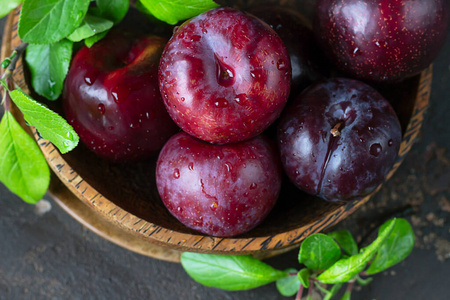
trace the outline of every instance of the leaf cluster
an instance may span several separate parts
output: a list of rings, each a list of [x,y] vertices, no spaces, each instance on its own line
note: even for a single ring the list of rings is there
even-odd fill
[[[298,260],[304,267],[299,270],[293,268],[282,271],[276,269],[250,256],[228,255],[215,255],[184,252],[181,258],[182,266],[193,279],[202,284],[228,290],[243,290],[258,287],[271,282],[276,282],[277,289],[283,296],[292,296],[296,294],[299,300],[304,289],[310,289],[314,286],[324,294],[324,299],[332,299],[346,282],[351,286],[356,282],[361,285],[365,285],[371,282],[372,278],[367,276],[381,272],[405,259],[412,251],[414,244],[414,234],[411,226],[405,219],[397,218],[385,222],[379,229],[377,238],[369,245],[359,250],[353,237],[349,231],[343,230],[324,234],[320,233],[311,235],[302,242],[299,252]],[[347,289],[342,299],[350,299],[351,290]],[[325,286],[332,283],[331,287]]]

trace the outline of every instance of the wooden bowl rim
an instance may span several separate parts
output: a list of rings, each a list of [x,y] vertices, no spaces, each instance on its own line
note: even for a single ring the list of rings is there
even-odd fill
[[[32,132],[51,168],[65,186],[81,201],[95,211],[98,215],[130,233],[151,243],[170,248],[183,251],[218,253],[248,254],[266,252],[276,250],[294,248],[305,238],[311,234],[320,232],[337,223],[352,213],[359,207],[366,202],[380,189],[381,185],[372,193],[361,200],[341,205],[332,212],[314,223],[306,225],[269,236],[255,237],[239,237],[223,238],[207,236],[200,234],[188,234],[164,228],[144,220],[126,211],[102,195],[79,175],[75,170],[70,167],[60,153],[49,141],[42,139],[32,126]],[[431,89],[432,73],[432,65],[431,65],[421,73],[413,111],[401,143],[398,159],[389,173],[386,177],[386,181],[393,175],[414,143],[422,125],[425,113],[429,105],[429,98]],[[20,6],[9,15],[5,28],[1,55],[2,59],[10,55],[11,51],[22,42],[17,34],[17,26],[20,10]],[[25,92],[30,91],[24,78],[23,66],[21,58],[13,75],[16,82]],[[5,49],[8,44],[10,49]]]

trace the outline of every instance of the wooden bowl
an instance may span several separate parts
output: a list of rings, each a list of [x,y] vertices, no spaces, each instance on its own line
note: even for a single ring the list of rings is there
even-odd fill
[[[102,236],[124,247],[142,254],[171,261],[178,261],[181,251],[235,254],[250,254],[260,257],[266,257],[297,247],[302,240],[311,234],[323,231],[347,217],[372,197],[380,187],[370,195],[361,200],[346,204],[329,203],[301,192],[286,182],[276,206],[264,222],[246,234],[230,238],[222,238],[206,236],[185,227],[166,210],[157,192],[155,180],[155,159],[136,164],[121,165],[111,164],[98,158],[81,144],[72,152],[62,155],[50,142],[39,137],[33,127],[32,132],[54,173],[49,191],[61,206],[79,221]],[[397,161],[385,180],[390,178],[400,165],[413,144],[423,122],[423,116],[428,107],[432,75],[431,66],[418,75],[390,88],[378,87],[386,98],[396,100],[392,104],[400,119],[403,130],[403,137]],[[19,9],[15,9],[8,18],[5,29],[1,55],[2,59],[10,55],[11,51],[21,43],[17,33],[17,25],[19,17]],[[34,93],[29,87],[26,69],[20,60],[13,75],[15,82],[26,92]]]

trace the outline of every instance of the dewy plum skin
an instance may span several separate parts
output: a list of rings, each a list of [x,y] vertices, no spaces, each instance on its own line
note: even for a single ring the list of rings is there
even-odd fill
[[[315,14],[314,29],[317,38],[330,60],[336,63],[337,67],[358,79],[380,82],[384,81],[393,82],[418,73],[427,67],[435,58],[445,41],[449,25],[450,1],[446,0],[318,0]]]
[[[241,141],[258,135],[279,117],[289,95],[291,76],[290,60],[286,48],[278,35],[265,23],[250,15],[231,8],[220,8],[208,11],[186,22],[177,29],[167,45],[161,58],[159,70],[159,80],[161,93],[168,111],[175,122],[186,132],[205,141],[216,143],[225,143]]]
[[[244,233],[255,227],[267,216],[277,200],[281,186],[281,166],[276,148],[268,139],[261,136],[256,137],[243,142],[223,145],[215,145],[197,139],[185,133],[181,132],[173,136],[162,149],[157,162],[156,180],[159,193],[163,202],[169,211],[181,222],[190,228],[212,236],[232,236]]]
[[[323,82],[319,82],[308,88],[293,101],[282,117],[278,129],[278,141],[281,154],[281,161],[287,175],[300,189],[329,201],[348,201],[358,199],[370,193],[382,182],[396,160],[401,141],[401,127],[395,112],[387,101],[376,91],[368,85],[356,80],[337,78]]]
[[[159,91],[157,74],[159,59],[166,42],[163,38],[152,36],[137,36],[128,32],[114,31],[90,48],[84,47],[77,53],[73,60],[67,76],[63,93],[63,105],[66,117],[87,147],[98,155],[111,161],[120,162],[141,160],[157,154],[167,140],[179,130],[166,111]]]

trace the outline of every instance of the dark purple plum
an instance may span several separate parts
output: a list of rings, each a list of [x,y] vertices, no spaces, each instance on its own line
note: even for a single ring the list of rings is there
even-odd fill
[[[264,22],[246,13],[230,8],[217,8],[201,14],[186,22],[177,29],[167,45],[162,56],[159,69],[159,81],[161,93],[168,111],[175,122],[186,132],[200,139],[215,143],[225,143],[241,141],[258,135],[279,117],[289,95],[291,76],[291,67],[288,53],[280,37]]]
[[[224,145],[215,145],[197,139],[185,133],[181,132],[172,137],[162,149],[158,158],[156,176],[158,190],[163,202],[167,208],[181,223],[190,228],[209,235],[224,237],[237,235],[249,231],[260,223],[268,214],[276,202],[281,186],[281,166],[276,149],[267,139],[260,136],[243,142]]]
[[[356,80],[337,78],[323,82],[319,82],[308,88],[293,101],[282,117],[279,125],[277,134],[282,164],[286,173],[293,183],[306,192],[329,201],[349,201],[361,198],[374,190],[382,182],[396,160],[401,141],[401,129],[399,121],[394,111],[388,102],[378,92],[368,85]]]
[[[393,82],[418,73],[428,66],[436,56],[445,41],[449,25],[450,1],[446,0],[318,0],[315,14],[314,29],[316,36],[324,50],[337,67],[357,78],[377,82]]]
[[[247,11],[264,21],[274,29],[283,41],[290,56],[292,72],[291,95],[296,95],[312,83],[324,78],[329,72],[330,66],[316,43],[310,22],[302,15],[297,11],[280,6],[258,6],[251,8]]]
[[[156,155],[168,139],[179,130],[168,114],[163,103],[159,90],[158,81],[158,69],[159,59],[167,40],[156,36],[142,36],[119,30],[113,32],[90,48],[82,47],[73,59],[65,83],[63,94],[63,107],[67,119],[74,128],[88,148],[103,158],[116,162],[137,161]]]

